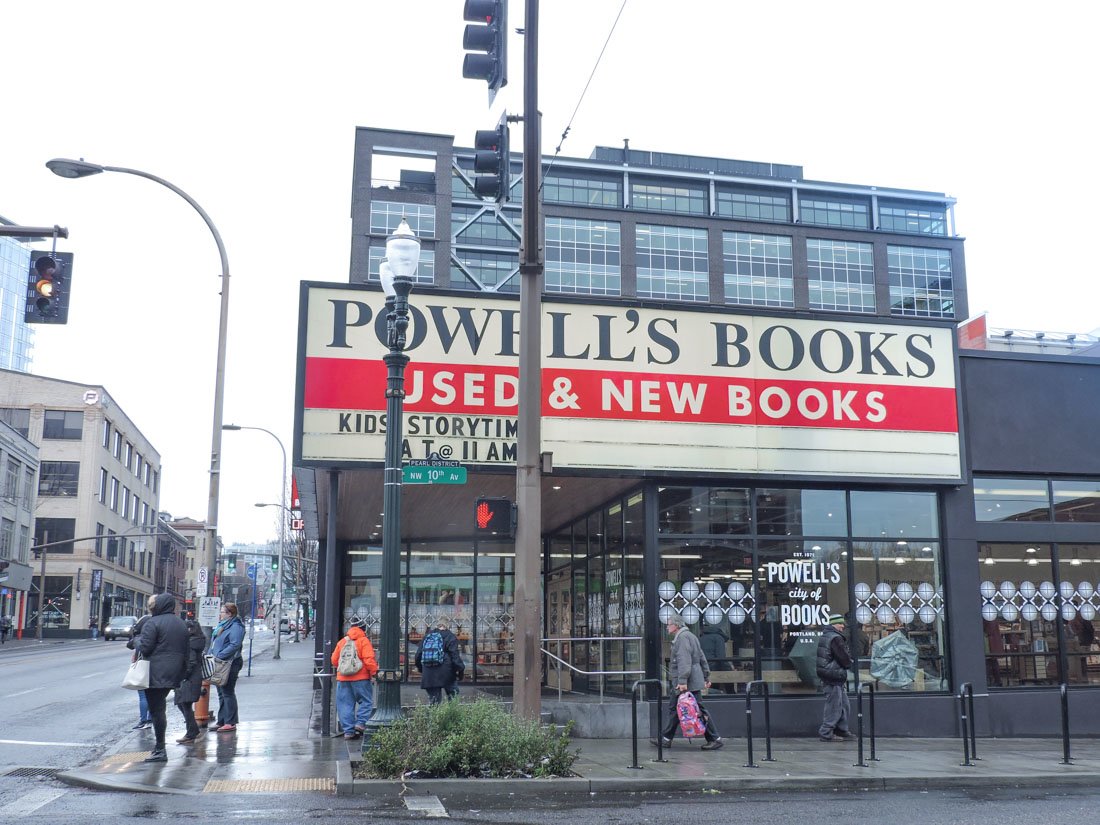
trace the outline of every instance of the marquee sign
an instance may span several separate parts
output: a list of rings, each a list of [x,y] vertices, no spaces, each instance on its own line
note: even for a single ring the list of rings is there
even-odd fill
[[[707,308],[662,308],[550,302],[542,306],[542,450],[553,451],[555,467],[941,479],[959,479],[961,473],[953,329],[868,321],[753,316]],[[515,298],[477,294],[414,294],[408,335],[404,443],[404,459],[444,458],[470,465],[505,465],[515,463],[518,401],[519,309]],[[384,464],[386,317],[381,291],[304,282],[302,289],[296,444],[301,465]]]

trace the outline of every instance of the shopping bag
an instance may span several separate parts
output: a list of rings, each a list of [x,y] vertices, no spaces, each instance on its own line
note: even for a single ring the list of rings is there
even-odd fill
[[[123,679],[122,686],[127,689],[138,690],[144,690],[149,688],[150,680],[150,664],[148,660],[139,658],[130,664],[129,669]]]
[[[210,680],[215,671],[216,663],[216,658],[210,654],[204,654],[202,661],[202,678],[205,680]]]

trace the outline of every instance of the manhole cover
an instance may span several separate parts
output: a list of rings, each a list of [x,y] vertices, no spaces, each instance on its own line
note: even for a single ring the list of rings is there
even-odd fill
[[[20,767],[5,773],[4,776],[9,777],[19,777],[23,778],[42,777],[55,778],[61,769],[48,767]]]

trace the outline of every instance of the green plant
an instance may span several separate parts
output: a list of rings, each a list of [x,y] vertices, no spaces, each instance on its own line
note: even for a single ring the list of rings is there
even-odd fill
[[[561,732],[515,718],[497,702],[480,699],[469,703],[450,701],[435,705],[419,705],[406,717],[374,734],[364,752],[359,771],[365,778],[442,777],[477,777],[492,778],[569,776],[580,751],[571,751],[568,730]]]

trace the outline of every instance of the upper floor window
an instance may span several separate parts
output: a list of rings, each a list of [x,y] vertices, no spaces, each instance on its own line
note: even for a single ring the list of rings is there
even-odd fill
[[[950,250],[921,248],[889,245],[887,251],[890,285],[891,315],[930,317],[954,317],[953,285]]]
[[[24,468],[24,478],[22,502],[23,509],[27,510],[31,510],[34,497],[35,470],[31,467]]]
[[[491,208],[472,206],[456,206],[452,208],[452,234],[456,244],[480,246],[497,246],[511,248],[518,248],[521,225],[518,215],[506,213],[504,218]]]
[[[29,436],[30,409],[0,408],[0,420],[7,424],[25,438]]]
[[[638,225],[636,231],[637,295],[643,298],[669,299],[706,302],[709,298],[709,265],[707,231],[703,229],[647,225]]]
[[[1100,523],[1100,480],[1074,479],[1012,478],[974,478],[975,519],[984,522],[1005,521],[1050,522],[1052,516],[1056,523]]]
[[[127,442],[125,446],[125,464],[128,470],[133,471],[134,446],[131,443]]]
[[[870,229],[869,210],[869,202],[861,199],[847,199],[830,196],[826,197],[818,195],[802,195],[799,200],[800,218],[803,223],[825,226],[859,229]]]
[[[110,441],[112,428],[110,422],[105,419],[103,423],[103,429],[102,446],[108,450],[110,447]]]
[[[110,493],[109,506],[111,510],[117,513],[118,511],[120,486],[119,478],[111,477]]]
[[[616,222],[552,217],[546,217],[545,291],[574,294],[619,295],[621,291],[621,253],[620,224]]]
[[[634,209],[702,215],[709,215],[708,190],[706,185],[695,186],[682,183],[659,182],[635,179],[631,180],[631,205]]]
[[[5,518],[0,521],[0,558],[6,559],[10,559],[14,552],[14,521]]]
[[[430,285],[434,284],[435,274],[435,249],[427,245],[421,248],[419,264],[413,278],[413,283]],[[384,242],[371,243],[368,252],[368,281],[375,283],[380,283],[380,262],[385,256],[385,247]]]
[[[807,239],[807,259],[810,307],[816,309],[861,312],[875,312],[873,253],[872,244],[837,240]]]
[[[42,496],[77,496],[80,462],[59,461],[44,461],[40,463],[38,494]]]
[[[719,216],[742,219],[778,222],[791,222],[791,201],[789,196],[784,193],[738,187],[718,187],[716,193],[716,211]]]
[[[20,471],[22,465],[16,460],[9,458],[6,463],[6,474],[4,486],[2,492],[5,499],[9,501],[15,501],[19,492],[18,486]]]
[[[887,231],[943,236],[947,236],[946,219],[946,210],[942,207],[923,204],[912,204],[888,203],[879,201],[879,224],[881,229]]]
[[[83,411],[46,410],[44,417],[43,439],[78,440],[82,437],[83,417]]]
[[[75,518],[51,518],[37,517],[35,521],[35,546],[50,543],[48,550],[50,555],[61,553],[70,554],[74,552],[72,541],[75,537]],[[55,542],[68,542],[63,544],[55,544]]]
[[[402,216],[406,218],[412,231],[420,238],[436,238],[436,215],[434,205],[425,204],[394,202],[374,200],[371,204],[370,215],[370,234],[390,234],[399,226]]]
[[[122,452],[123,438],[121,433],[116,430],[114,433],[114,437],[113,454],[115,458],[121,460],[122,456]]]
[[[545,173],[543,181],[543,197],[545,203],[554,203],[587,206],[621,208],[623,204],[623,184],[620,176],[602,176],[595,174],[551,169]]]
[[[515,251],[499,252],[480,250],[452,249],[451,284],[454,288],[469,289],[473,288],[484,291],[519,292],[518,268],[518,259]]]
[[[723,232],[723,266],[726,302],[730,303],[780,307],[794,307],[792,239],[787,236],[732,232]]]

